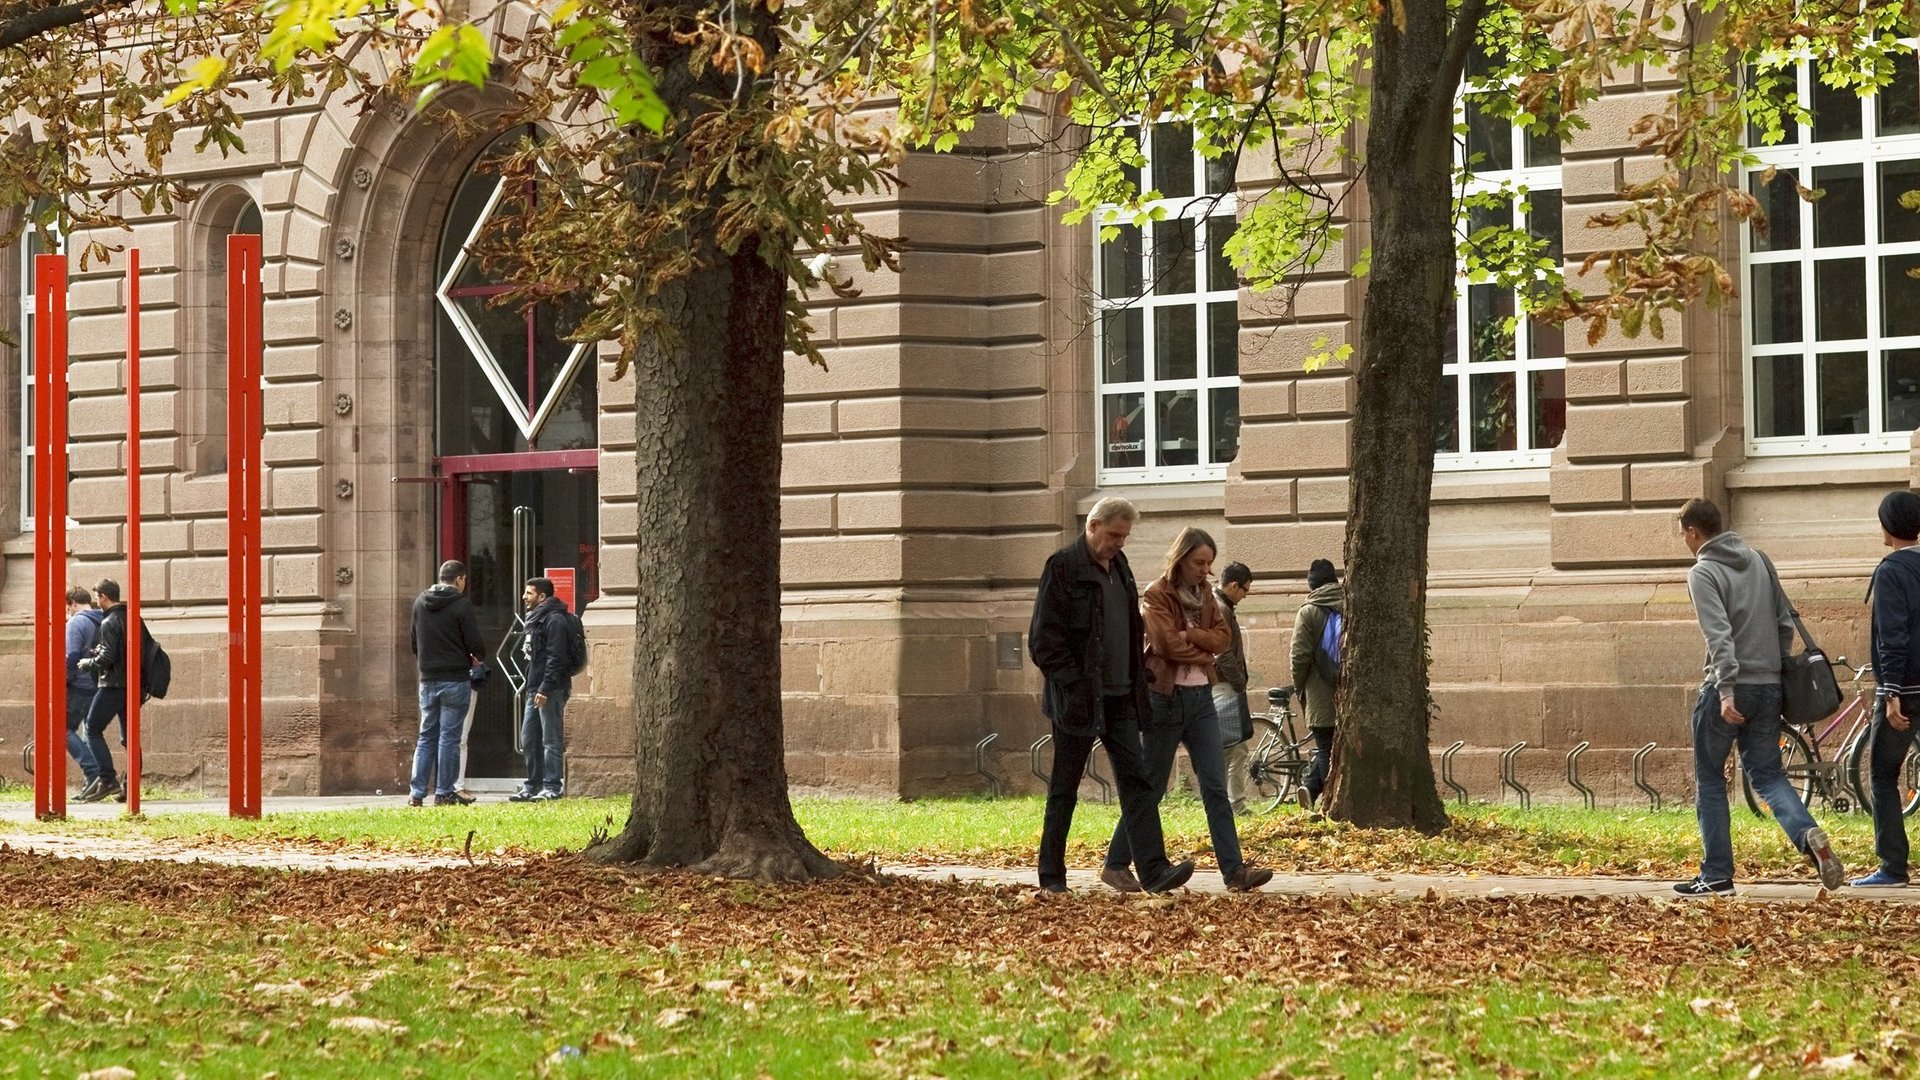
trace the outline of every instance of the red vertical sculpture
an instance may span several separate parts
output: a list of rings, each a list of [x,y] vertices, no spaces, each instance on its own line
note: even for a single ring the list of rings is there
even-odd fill
[[[66,816],[66,690],[64,620],[67,500],[67,268],[64,254],[37,255],[34,260],[35,319],[34,327],[35,549],[36,642],[35,811],[40,819]]]
[[[262,413],[261,390],[262,320],[261,237],[237,234],[228,238],[228,423],[229,681],[230,703],[229,722],[230,816],[256,819],[261,815],[262,693],[260,499]]]
[[[141,609],[141,488],[140,257],[138,249],[131,249],[128,262],[127,361],[128,452],[127,473],[127,579],[126,720],[128,738],[127,785],[127,813],[133,815],[140,814],[141,768],[141,718],[143,640]]]

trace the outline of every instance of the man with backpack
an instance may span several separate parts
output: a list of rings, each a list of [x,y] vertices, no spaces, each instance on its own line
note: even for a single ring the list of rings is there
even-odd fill
[[[1889,493],[1881,502],[1878,513],[1884,546],[1892,549],[1874,571],[1870,592],[1872,654],[1877,686],[1871,726],[1869,771],[1877,869],[1850,883],[1861,888],[1905,888],[1909,879],[1909,846],[1904,823],[1905,796],[1900,774],[1916,737],[1911,723],[1920,710],[1920,545],[1920,496],[1907,489]]]
[[[1322,794],[1328,776],[1334,729],[1334,695],[1339,679],[1341,641],[1344,628],[1343,591],[1333,564],[1325,558],[1312,561],[1307,574],[1308,596],[1297,612],[1291,648],[1292,683],[1315,744],[1311,763],[1297,795],[1303,808],[1311,810]]]
[[[68,619],[65,629],[67,684],[67,745],[69,753],[81,770],[85,781],[83,793],[98,780],[98,769],[87,741],[80,732],[97,692],[97,677],[90,672],[79,670],[79,662],[91,655],[96,645],[104,613],[94,606],[91,593],[76,585],[65,594]]]
[[[121,601],[120,588],[112,579],[103,579],[96,586],[92,598],[104,612],[92,655],[75,662],[76,670],[96,676],[98,686],[83,725],[96,769],[93,779],[76,799],[80,802],[98,802],[110,798],[124,802],[127,796],[117,774],[104,732],[117,718],[124,726],[127,703],[126,667],[127,609]],[[143,683],[146,679],[147,661],[157,650],[143,622]]]
[[[528,611],[523,649],[527,661],[526,698],[521,733],[526,776],[524,786],[509,797],[511,802],[557,801],[564,795],[564,746],[563,715],[573,676],[586,667],[585,631],[580,621],[555,594],[554,582],[544,576],[528,580],[523,591],[523,602]]]

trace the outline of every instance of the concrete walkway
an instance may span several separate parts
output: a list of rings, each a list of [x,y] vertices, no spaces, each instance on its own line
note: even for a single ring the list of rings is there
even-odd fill
[[[263,815],[369,809],[397,809],[407,807],[407,797],[403,794],[387,796],[266,797],[262,801]],[[225,797],[159,800],[143,798],[141,808],[142,814],[151,815],[194,813],[225,815],[230,807]],[[67,818],[77,821],[117,820],[125,814],[126,804],[117,802],[78,803],[70,795],[66,806]],[[31,822],[35,820],[33,800],[0,801],[0,822]],[[481,802],[504,801],[504,796],[490,796],[481,794]]]

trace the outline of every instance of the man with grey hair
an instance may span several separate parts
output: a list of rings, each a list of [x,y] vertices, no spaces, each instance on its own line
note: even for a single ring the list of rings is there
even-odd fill
[[[1169,864],[1153,784],[1147,777],[1140,725],[1147,712],[1148,681],[1144,668],[1144,627],[1137,587],[1122,549],[1139,514],[1129,501],[1109,496],[1094,504],[1081,536],[1052,555],[1043,567],[1029,632],[1029,656],[1045,677],[1042,706],[1052,725],[1054,754],[1038,860],[1039,883],[1048,892],[1066,892],[1065,847],[1079,788],[1095,740],[1105,745],[1118,790],[1128,843],[1146,891],[1159,893],[1179,888],[1192,876],[1193,862]]]

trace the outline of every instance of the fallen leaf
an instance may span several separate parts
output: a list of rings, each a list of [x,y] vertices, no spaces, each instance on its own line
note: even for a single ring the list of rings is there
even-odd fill
[[[374,1034],[403,1034],[408,1030],[407,1026],[390,1021],[364,1016],[336,1017],[329,1021],[329,1028]]]
[[[132,1069],[122,1066],[110,1066],[105,1068],[80,1074],[77,1080],[134,1080],[137,1075]]]
[[[661,1011],[656,1017],[654,1022],[656,1026],[665,1029],[671,1029],[694,1018],[698,1014],[697,1010],[671,1007]]]

